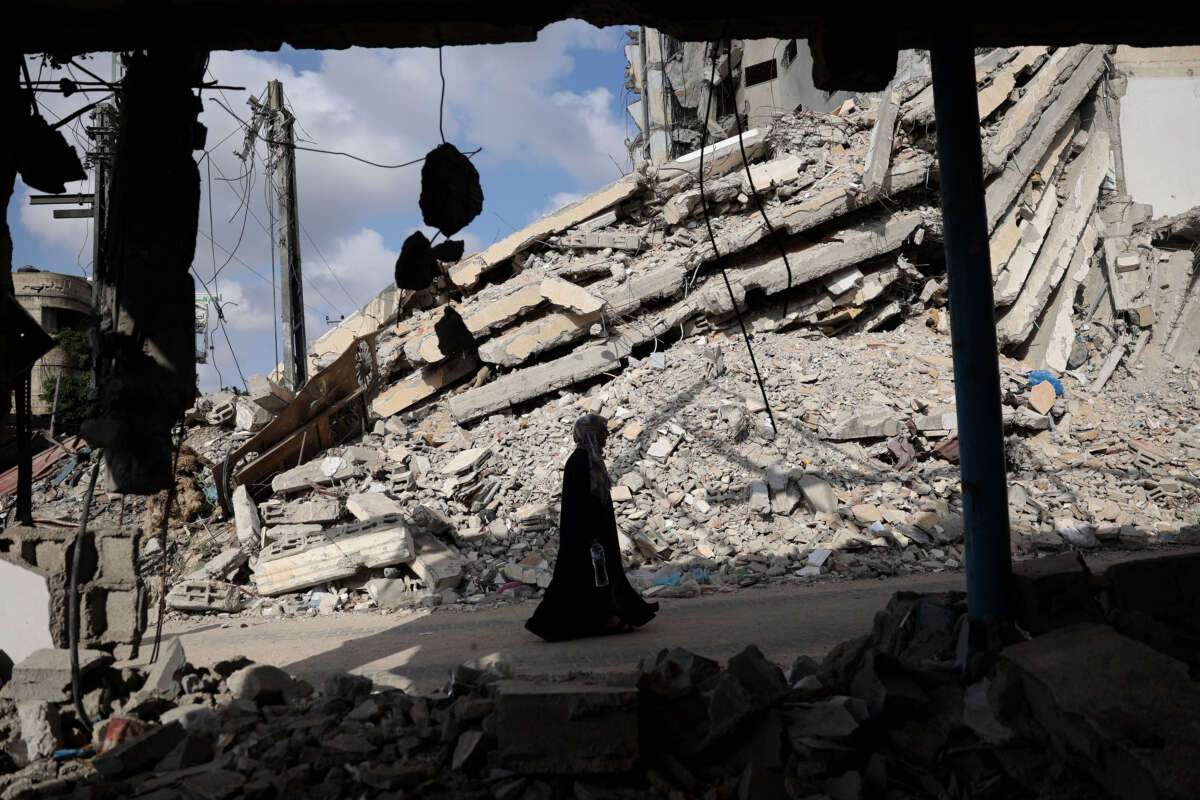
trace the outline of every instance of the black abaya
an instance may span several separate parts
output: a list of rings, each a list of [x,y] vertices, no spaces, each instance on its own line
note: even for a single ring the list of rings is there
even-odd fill
[[[591,491],[588,455],[582,448],[577,448],[567,461],[563,481],[558,554],[551,583],[538,607],[526,624],[528,630],[549,641],[569,639],[611,632],[610,621],[615,615],[622,625],[640,626],[651,620],[658,609],[658,603],[646,603],[629,582],[622,568],[614,509],[610,497],[599,498]],[[603,546],[609,585],[596,587],[591,552],[594,541]]]

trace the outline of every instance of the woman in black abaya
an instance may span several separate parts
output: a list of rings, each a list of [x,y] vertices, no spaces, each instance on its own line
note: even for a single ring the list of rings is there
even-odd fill
[[[611,482],[603,461],[602,452],[607,439],[607,420],[596,414],[587,414],[576,421],[573,432],[577,447],[566,463],[563,481],[558,553],[552,580],[542,601],[525,627],[545,640],[554,641],[627,630],[643,625],[655,616],[659,604],[645,602],[629,583],[622,566],[614,511],[610,494]]]

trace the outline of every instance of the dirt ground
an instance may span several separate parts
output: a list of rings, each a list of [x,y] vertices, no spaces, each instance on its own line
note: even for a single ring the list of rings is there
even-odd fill
[[[189,660],[200,665],[237,655],[274,664],[310,681],[331,671],[348,671],[368,676],[378,684],[428,692],[445,685],[454,666],[470,658],[499,657],[512,664],[519,674],[562,674],[574,671],[633,672],[640,658],[677,645],[722,661],[753,642],[767,657],[784,666],[801,653],[820,658],[841,641],[868,632],[874,616],[897,590],[930,592],[965,589],[965,574],[962,570],[929,576],[746,589],[685,600],[664,600],[658,617],[643,629],[630,634],[551,644],[540,641],[521,627],[535,607],[531,602],[468,610],[436,609],[430,612],[339,614],[315,618],[246,620],[209,617],[190,623],[168,623],[163,637],[180,637]],[[1200,552],[1200,548],[1173,547],[1149,551],[1103,553],[1086,558],[1096,572],[1117,561],[1186,552]]]

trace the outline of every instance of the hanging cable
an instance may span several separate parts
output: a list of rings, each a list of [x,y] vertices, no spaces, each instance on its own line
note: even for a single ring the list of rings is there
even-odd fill
[[[343,293],[352,304],[352,307],[361,307],[362,304],[352,297],[334,270],[313,238],[308,232],[303,223],[297,220],[301,231],[316,251],[328,271]]]
[[[748,351],[756,378],[773,431],[777,434],[778,431],[762,377],[756,361],[747,330],[724,265],[721,260],[711,222],[704,185],[704,155],[708,137],[708,128],[713,101],[712,88],[715,84],[716,62],[716,50],[719,45],[719,39],[714,51],[710,77],[708,102],[706,106],[704,127],[702,137],[699,160],[699,190],[704,220],[715,261],[719,268]],[[735,109],[735,115],[739,112]]]
[[[793,275],[790,263],[786,251],[765,211],[764,205],[755,187],[744,145],[743,128],[738,110],[736,108],[734,116],[738,133],[738,142],[744,169],[754,201],[770,235],[771,240],[777,247],[785,266],[787,277],[787,282],[784,294],[783,316],[786,317],[788,309],[788,298],[787,293],[793,286]],[[732,54],[732,44],[731,39],[726,39],[727,50]]]
[[[443,67],[443,49],[440,45],[438,48],[438,64],[439,74],[441,81],[441,91],[439,105],[439,133],[443,144],[447,143],[444,133],[443,123],[446,85]]]

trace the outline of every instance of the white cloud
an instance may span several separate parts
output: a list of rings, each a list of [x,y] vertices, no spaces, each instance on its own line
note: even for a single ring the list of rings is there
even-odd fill
[[[559,210],[567,205],[578,201],[584,197],[582,193],[568,192],[558,192],[551,195],[548,199],[546,204],[541,208],[533,211],[529,214],[528,221],[531,223],[543,217]]]

